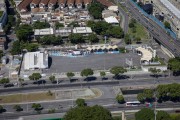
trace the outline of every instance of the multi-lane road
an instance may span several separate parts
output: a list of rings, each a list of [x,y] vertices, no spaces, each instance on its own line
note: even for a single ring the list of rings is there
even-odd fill
[[[162,28],[155,22],[152,20],[148,18],[142,13],[140,11],[132,2],[131,0],[127,0],[125,3],[127,8],[133,16],[135,18],[141,23],[142,23],[142,25],[146,27],[152,36],[157,40],[165,47],[170,51],[176,56],[180,56],[180,43],[175,39],[166,33],[166,31]]]

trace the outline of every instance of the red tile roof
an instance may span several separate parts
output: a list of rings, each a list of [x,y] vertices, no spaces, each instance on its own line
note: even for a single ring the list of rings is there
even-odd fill
[[[50,0],[48,4],[56,4],[57,0]]]
[[[40,3],[41,4],[47,5],[49,1],[50,0],[41,0]]]
[[[41,0],[33,0],[31,3],[38,5],[39,4]]]
[[[82,0],[76,0],[75,3],[76,4],[82,4]]]
[[[83,0],[84,4],[88,4],[92,2],[92,0]]]
[[[21,11],[23,9],[27,11],[27,6],[31,4],[30,3],[33,1],[31,0],[24,0],[18,5],[18,9]]]
[[[64,3],[65,5],[66,0],[58,0],[58,4],[60,4]]]
[[[74,4],[74,1],[76,0],[67,0],[67,4]]]
[[[107,0],[96,0],[100,3],[103,4],[103,5],[108,7],[113,5],[113,3]]]

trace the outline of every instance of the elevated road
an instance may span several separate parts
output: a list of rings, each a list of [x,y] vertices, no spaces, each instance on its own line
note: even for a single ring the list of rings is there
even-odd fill
[[[129,9],[131,14],[141,23],[142,23],[142,25],[146,27],[150,33],[156,40],[170,51],[173,55],[178,57],[179,55],[180,57],[180,43],[175,39],[166,33],[166,31],[162,28],[155,22],[152,20],[148,18],[142,13],[139,10],[132,2],[131,0],[127,0],[126,3],[127,8]]]

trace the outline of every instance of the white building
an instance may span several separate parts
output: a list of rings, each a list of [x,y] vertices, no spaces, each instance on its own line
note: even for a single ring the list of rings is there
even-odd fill
[[[112,16],[108,17],[103,19],[108,23],[113,24],[119,24],[119,22],[116,17]]]
[[[3,28],[7,21],[7,15],[6,6],[4,0],[0,0],[0,31],[3,32]]]
[[[44,29],[35,29],[34,31],[34,35],[37,36],[51,35],[55,34],[54,33],[54,32],[53,28],[48,28]]]
[[[74,27],[73,32],[74,33],[85,34],[83,35],[91,34],[92,33],[92,29],[89,27]]]
[[[39,52],[29,52],[25,54],[24,57],[24,70],[30,70],[39,69],[43,69],[48,68],[48,55],[47,53]]]

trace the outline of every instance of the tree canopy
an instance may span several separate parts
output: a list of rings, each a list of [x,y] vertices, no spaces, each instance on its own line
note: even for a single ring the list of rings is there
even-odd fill
[[[33,30],[31,26],[27,24],[23,24],[21,25],[20,25],[16,31],[16,35],[17,37],[20,41],[24,41],[25,42],[29,40],[31,34],[32,35],[33,34]]]
[[[95,106],[89,107],[90,106],[80,107],[76,107],[69,110],[65,115],[63,119],[64,120],[113,120],[113,119],[110,112],[106,109],[100,106],[96,105]]]
[[[165,28],[171,29],[171,26],[169,22],[165,21],[164,24]]]
[[[68,27],[80,27],[80,26],[77,21],[74,21],[69,24],[68,23]]]
[[[116,97],[116,101],[121,104],[125,103],[125,101],[123,95],[117,95]]]
[[[66,72],[67,77],[70,79],[76,75],[72,72],[68,72],[67,74]]]
[[[95,18],[93,19],[101,19],[102,17],[102,12],[104,9],[103,5],[97,2],[93,2],[88,6],[88,10],[90,14]]]
[[[93,75],[94,73],[92,69],[88,68],[81,71],[81,76],[86,76],[86,77],[90,75]]]
[[[85,42],[82,35],[77,33],[78,34],[73,33],[68,36],[68,37],[72,44],[73,42],[73,44],[84,43]]]
[[[154,116],[154,111],[148,108],[142,108],[141,110],[135,113],[135,120],[154,120],[155,114]],[[170,116],[167,112],[163,111],[157,111],[156,119],[159,120],[172,120]]]
[[[10,82],[9,78],[3,78],[0,80],[0,84],[5,84]]]
[[[40,73],[34,73],[28,77],[30,78],[28,79],[33,80],[37,80],[41,78],[42,77]]]
[[[43,45],[59,45],[63,43],[62,37],[60,36],[50,35],[46,35],[48,36],[44,36],[38,39],[38,42]]]
[[[50,26],[51,25],[47,22],[43,22],[37,21],[35,22],[34,22],[32,26],[33,26],[34,29],[40,29],[49,28]]]
[[[90,43],[95,43],[99,42],[99,40],[96,34],[89,34],[87,38]]]
[[[175,73],[174,74],[174,75],[178,75],[180,72],[180,57],[175,58],[169,59],[168,64],[168,68]]]
[[[116,66],[112,68],[111,68],[110,72],[116,76],[120,75],[118,74],[123,74],[123,73],[127,72],[127,70],[121,66]]]
[[[79,107],[84,107],[86,104],[84,99],[78,98],[76,101],[76,105]]]
[[[65,26],[64,25],[64,24],[57,22],[55,24],[55,28],[58,29]]]

